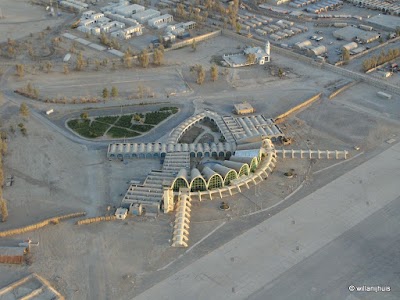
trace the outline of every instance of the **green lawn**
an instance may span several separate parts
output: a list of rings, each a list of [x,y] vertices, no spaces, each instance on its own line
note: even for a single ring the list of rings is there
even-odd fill
[[[126,138],[138,136],[140,135],[139,133],[122,128],[113,127],[108,131],[107,135],[113,138],[122,138],[126,137]]]
[[[135,124],[131,126],[130,129],[141,132],[146,132],[152,129],[154,127],[150,125],[139,125]]]
[[[145,122],[143,123],[155,125],[158,124],[167,118],[172,114],[170,111],[167,111],[163,112],[158,111],[154,112],[151,112],[146,114],[145,117]]]
[[[91,122],[88,120],[76,119],[68,121],[68,127],[80,135],[87,138],[97,138],[103,136],[107,129],[112,126],[107,133],[107,135],[113,138],[126,138],[138,136],[152,129],[154,125],[158,124],[173,114],[178,112],[178,107],[163,107],[158,111],[150,112],[145,114],[139,113],[139,114],[144,120],[144,124],[132,124],[131,121],[134,114],[115,116],[107,116],[97,117]]]
[[[179,109],[176,107],[163,107],[158,110],[160,111],[171,111],[173,115],[174,114],[177,113]]]
[[[114,124],[115,122],[119,117],[117,116],[106,116],[104,117],[97,117],[96,116],[95,121],[98,121],[104,123],[110,124]]]
[[[131,124],[132,126],[131,121],[133,116],[132,114],[130,115],[124,115],[120,116],[119,120],[114,124],[117,126],[126,128],[130,128]]]
[[[84,137],[91,138],[96,138],[104,135],[105,131],[107,130],[110,125],[96,122],[94,120],[90,125],[90,120],[72,120],[68,122],[68,126],[73,130],[80,135]]]

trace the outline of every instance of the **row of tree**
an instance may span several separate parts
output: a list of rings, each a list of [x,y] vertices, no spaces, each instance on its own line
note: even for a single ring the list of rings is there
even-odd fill
[[[6,140],[7,136],[5,131],[1,131],[0,135],[0,205],[1,221],[4,222],[7,220],[8,216],[8,212],[7,203],[3,196],[4,174],[3,169],[3,157],[6,155],[7,151],[7,144]]]
[[[165,46],[161,45],[157,48],[153,49],[153,51],[152,60],[154,65],[162,65],[164,62],[164,47]],[[143,49],[139,54],[137,57],[139,63],[141,67],[146,68],[149,66],[150,62],[150,54],[147,49]],[[127,68],[131,68],[132,66],[133,59],[133,55],[129,49],[125,52],[123,59],[124,64]]]
[[[382,52],[378,55],[380,56],[373,56],[369,58],[364,60],[362,65],[365,72],[376,67],[392,60],[400,56],[400,48],[397,48],[393,49],[389,49],[386,53],[383,49]]]
[[[110,92],[107,88],[103,88],[102,95],[104,99],[108,99],[111,95],[112,98],[118,97],[119,93],[117,87],[113,86],[112,87]]]
[[[202,65],[195,65],[192,69],[196,74],[197,75],[196,82],[197,84],[202,85],[204,82],[206,78],[206,71]],[[218,78],[218,68],[214,63],[210,68],[209,70],[211,81],[215,82]]]
[[[101,66],[106,66],[109,64],[109,60],[105,59],[101,61],[97,60],[92,61],[84,58],[80,51],[77,55],[74,69],[77,71],[81,71],[92,63],[95,65],[95,70],[98,71]],[[153,50],[152,59],[152,63],[155,65],[162,65],[164,62],[164,49],[163,45],[161,45]],[[139,53],[138,58],[139,65],[144,68],[146,68],[149,66],[151,57],[149,52],[145,49]],[[126,68],[131,68],[133,64],[133,53],[128,49],[125,54],[122,60]],[[22,79],[25,75],[25,69],[26,69],[24,64],[16,64],[16,75]],[[49,60],[43,63],[45,64],[40,65],[40,69],[45,71],[48,73],[53,69],[53,65]],[[69,68],[68,64],[63,64],[63,74],[69,74]],[[117,63],[113,62],[113,67],[116,68],[116,64]]]

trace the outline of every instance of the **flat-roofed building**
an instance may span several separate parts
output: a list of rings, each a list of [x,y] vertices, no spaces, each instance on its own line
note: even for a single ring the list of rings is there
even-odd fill
[[[148,25],[154,28],[159,29],[164,27],[168,25],[167,24],[173,21],[173,16],[169,14],[165,14],[151,19],[148,21]]]
[[[123,6],[119,6],[113,9],[113,12],[117,14],[119,14],[125,17],[132,17],[132,15],[145,10],[145,7],[137,4],[131,4],[133,5]]]
[[[242,103],[236,104],[234,106],[234,112],[238,115],[250,114],[255,112],[255,111],[251,104],[246,102]]]
[[[377,32],[371,31],[365,31],[355,27],[348,26],[343,28],[342,28],[333,32],[333,36],[339,39],[347,41],[354,41],[357,39],[363,43],[369,43],[374,41],[380,38],[380,36]]]
[[[132,15],[132,19],[134,19],[140,23],[142,24],[153,18],[160,16],[161,14],[158,10],[150,9],[144,11],[136,13]]]

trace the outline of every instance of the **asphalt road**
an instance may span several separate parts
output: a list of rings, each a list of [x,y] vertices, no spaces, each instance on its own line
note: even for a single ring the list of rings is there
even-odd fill
[[[397,252],[400,247],[400,237],[398,233],[400,226],[400,196],[387,205],[315,253],[280,276],[275,280],[251,295],[248,300],[270,299],[279,300],[296,299],[300,300],[341,299],[361,299],[366,300],[371,299],[400,299],[400,257]],[[349,291],[350,286],[360,287],[365,286],[390,286],[391,292],[367,292]]]
[[[400,299],[400,287],[398,282],[399,258],[396,254],[399,238],[395,236],[399,227],[400,193],[397,184],[400,173],[400,145],[399,143],[336,179],[246,232],[242,234],[142,293],[136,299],[311,299],[379,299],[384,296],[388,299]],[[357,296],[357,292],[351,293],[348,289],[349,285],[388,286],[392,288],[392,293],[375,293]]]

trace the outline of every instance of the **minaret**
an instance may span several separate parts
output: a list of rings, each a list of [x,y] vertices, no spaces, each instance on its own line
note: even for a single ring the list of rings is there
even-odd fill
[[[268,55],[266,56],[270,56],[270,43],[268,40],[265,45],[265,53]]]

